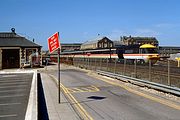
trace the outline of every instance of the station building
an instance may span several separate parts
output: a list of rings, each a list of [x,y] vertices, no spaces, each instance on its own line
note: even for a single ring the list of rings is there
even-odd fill
[[[121,42],[125,45],[140,45],[147,44],[151,44],[158,47],[159,45],[159,44],[158,40],[154,37],[136,37],[128,36],[130,37],[126,36],[122,36],[121,38]]]
[[[159,46],[159,52],[161,57],[167,57],[167,58],[171,56],[173,54],[175,54],[180,53],[180,45],[179,47],[177,46]]]
[[[94,40],[91,40],[86,42],[81,45],[81,50],[90,49],[95,49],[108,48],[112,48],[113,46],[113,41],[106,37],[101,37],[103,38],[98,38]]]
[[[69,51],[80,50],[81,44],[82,43],[62,43],[61,45],[61,49],[62,53],[64,51]]]
[[[21,68],[27,65],[31,65],[31,66],[36,64],[37,65],[42,65],[41,51],[42,46],[39,45],[15,33],[15,29],[10,29],[13,31],[11,32],[0,32],[0,69],[15,68]]]

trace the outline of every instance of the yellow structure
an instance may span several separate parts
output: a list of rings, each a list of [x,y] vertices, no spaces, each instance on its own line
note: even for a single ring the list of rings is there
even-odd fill
[[[179,57],[174,58],[178,61],[178,67],[180,67],[180,57]]]
[[[141,45],[140,48],[156,48],[156,46],[149,44],[143,44],[145,45]]]

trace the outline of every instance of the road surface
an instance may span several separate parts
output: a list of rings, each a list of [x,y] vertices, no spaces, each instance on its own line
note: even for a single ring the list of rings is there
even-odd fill
[[[61,69],[61,78],[62,90],[69,100],[74,108],[81,117],[82,119],[101,120],[180,120],[180,106],[176,104],[170,104],[165,100],[157,98],[151,97],[148,93],[147,95],[138,91],[131,89],[127,87],[124,87],[118,83],[111,82],[107,82],[107,80],[103,79],[102,80],[98,79],[94,76],[89,76],[87,72],[80,71],[76,69],[70,67],[70,68],[66,67],[65,69]],[[56,70],[47,72],[52,77],[57,81],[58,76]]]

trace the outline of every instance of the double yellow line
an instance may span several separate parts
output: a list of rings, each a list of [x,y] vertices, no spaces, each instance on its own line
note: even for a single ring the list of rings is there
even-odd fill
[[[93,77],[97,79],[105,82],[115,86],[118,86],[125,89],[126,90],[130,92],[138,95],[149,99],[160,103],[175,109],[180,110],[180,105],[178,105],[168,100],[163,99],[149,95],[141,92],[137,90],[131,88],[125,85],[114,82],[110,80],[102,79],[96,76],[92,76]],[[90,74],[87,75],[91,76]]]
[[[82,119],[87,120],[93,120],[93,119],[87,112],[79,103],[74,97],[63,84],[60,83],[60,86],[64,93],[67,93],[63,95],[67,96],[65,97],[69,97],[68,98],[71,102],[71,104],[72,102],[75,107],[77,111],[78,109],[78,112],[82,118]],[[54,79],[56,81],[56,85],[58,80],[52,75],[49,76]]]

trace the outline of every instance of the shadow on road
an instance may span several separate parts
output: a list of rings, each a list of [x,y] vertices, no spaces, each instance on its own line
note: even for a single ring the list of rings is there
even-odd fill
[[[89,98],[87,99],[99,100],[106,99],[106,97],[96,96],[91,96],[86,98]]]

